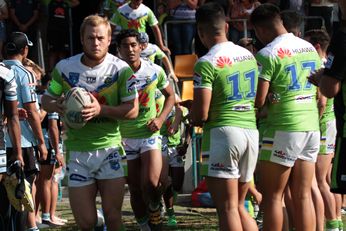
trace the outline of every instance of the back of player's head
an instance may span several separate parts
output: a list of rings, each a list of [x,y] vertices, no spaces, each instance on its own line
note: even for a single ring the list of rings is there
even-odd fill
[[[281,23],[280,10],[277,6],[273,4],[265,3],[266,4],[262,4],[256,8],[255,9],[252,13],[250,17],[250,21],[252,25],[262,27],[271,27],[277,23]]]
[[[85,18],[84,19],[81,25],[80,30],[80,35],[83,36],[84,36],[85,28],[88,26],[95,27],[101,25],[105,25],[108,31],[108,35],[111,36],[111,27],[109,22],[108,19],[97,15],[90,15]]]
[[[225,20],[226,20],[225,14],[223,9],[218,3],[212,2],[210,2],[203,5],[197,9],[196,14],[196,18],[197,28],[208,32],[212,34],[218,34],[222,31],[224,31]]]
[[[130,37],[132,37],[136,38],[136,39],[139,44],[140,38],[140,33],[137,31],[133,29],[125,29],[120,31],[116,38],[116,43],[117,43],[119,47],[123,39]]]
[[[305,37],[311,44],[315,46],[318,44],[319,44],[322,50],[326,51],[329,45],[330,40],[330,36],[329,35],[325,30],[321,29],[314,29],[306,32],[305,33]]]
[[[303,22],[303,16],[297,12],[292,10],[285,10],[280,13],[283,24],[285,28],[288,32],[291,32],[297,36],[298,36],[298,32],[300,32],[300,28]]]
[[[225,15],[229,15],[230,5],[230,4],[229,0],[206,0],[205,3],[213,2],[218,4],[223,8]]]

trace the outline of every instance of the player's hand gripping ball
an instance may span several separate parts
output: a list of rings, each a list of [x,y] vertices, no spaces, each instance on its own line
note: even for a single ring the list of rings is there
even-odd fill
[[[83,119],[81,111],[83,110],[85,106],[91,103],[91,98],[88,92],[83,88],[77,87],[73,87],[75,88],[72,88],[66,93],[64,102],[65,106],[64,122],[67,127],[75,129],[79,129],[83,127],[87,123]]]

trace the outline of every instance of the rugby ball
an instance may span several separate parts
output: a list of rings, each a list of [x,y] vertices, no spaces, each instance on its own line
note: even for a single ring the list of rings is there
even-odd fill
[[[66,126],[73,129],[79,129],[86,125],[86,121],[83,120],[81,112],[85,106],[91,103],[91,98],[88,92],[83,88],[78,87],[74,87],[69,90],[66,94],[64,103],[65,107],[65,111],[63,120],[64,120]]]

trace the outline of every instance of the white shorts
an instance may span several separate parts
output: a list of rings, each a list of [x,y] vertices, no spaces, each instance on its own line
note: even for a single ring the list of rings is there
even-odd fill
[[[178,152],[175,146],[173,146],[169,147],[167,143],[168,141],[168,140],[167,136],[162,136],[162,155],[163,157],[167,157],[168,163],[170,167],[184,167],[185,162],[183,156],[178,155]]]
[[[328,121],[324,123],[320,123],[320,147],[319,154],[325,155],[334,153],[335,149],[336,137],[337,130],[336,132],[336,120],[334,119],[335,120]]]
[[[207,175],[212,177],[233,179],[238,177],[240,182],[247,182],[251,181],[256,166],[258,154],[258,145],[259,135],[257,129],[248,129],[236,127],[227,126],[223,127],[212,128],[210,131],[210,148],[208,153],[201,153],[205,157],[209,153],[208,167],[208,171]]]
[[[119,177],[124,177],[124,171],[123,167],[121,163],[121,157],[119,153],[119,147],[115,148],[108,148],[87,152],[82,152],[70,151],[70,155],[69,162],[67,167],[68,179],[68,187],[80,187],[92,184],[95,182],[95,179],[99,180],[121,178]]]
[[[138,139],[134,138],[124,138],[122,139],[125,151],[127,160],[133,160],[139,158],[141,154],[150,150],[161,150],[162,139],[161,136],[152,136],[154,137]]]
[[[311,162],[316,162],[317,156],[319,151],[320,139],[320,131],[295,132],[279,131],[274,131],[266,130],[263,136],[263,141],[260,154],[260,160],[264,160],[273,162],[282,165],[289,167],[293,167],[296,160],[299,159]]]

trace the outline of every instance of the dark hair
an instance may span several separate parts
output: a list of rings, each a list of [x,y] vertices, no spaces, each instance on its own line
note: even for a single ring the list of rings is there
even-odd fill
[[[120,45],[123,39],[130,37],[135,37],[138,43],[140,40],[140,33],[137,31],[133,29],[124,29],[123,31],[122,29],[116,37],[116,40],[117,46],[121,46]]]
[[[283,24],[286,30],[290,32],[293,30],[298,29],[300,29],[300,27],[303,21],[303,16],[297,12],[292,10],[285,10],[280,13]]]
[[[323,51],[327,49],[330,42],[330,37],[328,33],[325,30],[321,29],[312,29],[314,30],[310,30],[306,32],[305,33],[304,37],[309,37],[308,41],[313,45],[320,44],[320,45]]]
[[[212,2],[210,2],[203,5],[197,9],[195,17],[196,17],[196,21],[197,25],[200,24],[204,24],[208,26],[208,30],[218,31],[220,28],[219,29],[220,22],[225,22],[226,19],[224,10],[223,9],[218,3]]]
[[[258,6],[252,13],[250,17],[250,23],[256,26],[267,26],[272,25],[279,20],[281,20],[280,14],[280,10],[276,5],[268,3],[266,3]]]

